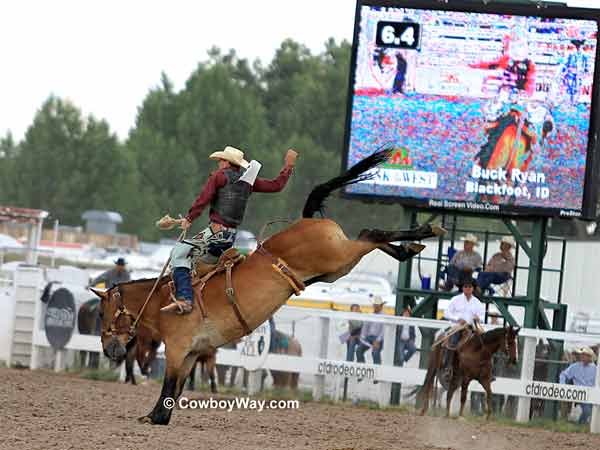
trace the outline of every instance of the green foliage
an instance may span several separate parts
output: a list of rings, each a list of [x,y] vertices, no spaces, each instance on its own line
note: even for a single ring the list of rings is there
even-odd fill
[[[125,143],[119,143],[105,121],[83,116],[73,104],[52,96],[42,105],[22,142],[15,144],[10,134],[0,140],[0,203],[46,209],[63,224],[76,225],[81,224],[81,214],[88,209],[106,209],[120,212],[124,218],[123,231],[137,234],[143,239],[156,240],[160,235],[153,222],[166,213],[173,215],[186,214],[209,174],[217,165],[207,157],[214,151],[230,144],[245,151],[250,159],[258,159],[263,165],[261,177],[274,178],[282,168],[285,151],[294,147],[300,154],[295,173],[282,194],[254,194],[243,226],[257,233],[266,221],[276,218],[298,219],[307,195],[314,186],[340,173],[350,53],[350,43],[329,40],[320,54],[314,54],[301,44],[287,39],[279,46],[274,58],[267,66],[238,57],[234,50],[224,53],[215,47],[190,75],[183,89],[177,93],[166,73],[161,74],[159,84],[149,91],[139,107],[135,123]],[[350,235],[367,226],[398,226],[397,206],[351,204],[334,196],[329,203],[328,214],[343,224]],[[206,220],[205,216],[197,221],[196,228],[204,227]]]
[[[85,118],[73,104],[51,96],[42,106],[11,160],[11,172],[8,178],[15,191],[3,198],[3,202],[18,206],[46,209],[66,224],[78,224],[83,211],[94,208],[118,210],[125,205],[125,198],[121,195],[130,184],[131,168],[124,157],[124,148],[110,131],[107,123],[90,116]]]

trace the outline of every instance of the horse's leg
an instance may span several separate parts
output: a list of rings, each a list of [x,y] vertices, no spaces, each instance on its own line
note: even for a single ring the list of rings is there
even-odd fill
[[[409,241],[420,240],[431,237],[441,236],[445,234],[447,230],[437,225],[425,224],[409,230],[389,231],[374,229],[363,229],[359,234],[359,240],[365,240],[376,243],[385,243],[401,241]]]
[[[231,366],[230,381],[230,386],[232,389],[235,385],[237,373],[238,369],[237,366]]]
[[[97,352],[89,352],[89,362],[88,364],[90,368],[94,369],[98,369],[99,365],[99,355],[101,355]]]
[[[216,366],[217,378],[219,386],[225,386],[226,380],[227,366],[225,366],[221,364],[217,365]]]
[[[126,374],[125,383],[129,381],[134,385],[136,385],[136,382],[134,374],[134,364],[136,348],[136,345],[133,345],[128,351],[126,356],[125,363]]]
[[[207,361],[207,369],[209,374],[210,384],[210,388],[212,393],[217,393],[217,386],[215,381],[216,363],[216,354],[213,354]]]
[[[491,383],[490,379],[488,379],[483,382],[480,381],[480,383],[483,387],[486,393],[486,420],[489,420],[492,412],[492,396]]]
[[[195,391],[195,380],[196,370],[197,364],[194,364],[190,370],[188,385],[188,389],[193,391],[194,389]]]
[[[167,342],[167,366],[160,395],[153,409],[149,414],[138,419],[141,423],[148,423],[160,425],[168,425],[173,409],[182,390],[183,385],[197,358],[196,354],[190,354],[182,350],[169,352],[169,346]]]
[[[471,380],[465,375],[463,378],[462,382],[461,391],[461,403],[459,416],[463,416],[464,409],[467,397],[468,391],[468,386]]]
[[[450,417],[450,409],[452,397],[458,386],[458,376],[454,373],[453,373],[449,383],[447,394],[446,415],[448,417]]]
[[[419,414],[424,415],[428,409],[430,396],[431,396],[434,386],[437,372],[440,365],[440,351],[438,346],[430,355],[429,362],[427,371],[423,386],[421,388],[423,404],[422,408]]]
[[[176,399],[175,395],[177,384],[178,375],[180,370],[179,367],[168,366],[166,371],[161,392],[158,400],[153,409],[149,414],[138,419],[141,423],[147,423],[159,425],[168,425],[171,416],[172,410],[175,405]],[[172,402],[173,407],[167,403],[168,408],[165,405],[165,399],[171,399],[166,402]]]

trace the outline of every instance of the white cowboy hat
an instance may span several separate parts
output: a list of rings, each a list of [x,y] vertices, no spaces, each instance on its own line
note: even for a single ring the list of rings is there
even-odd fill
[[[467,242],[472,242],[476,247],[478,244],[478,237],[471,233],[467,233],[466,235],[460,238],[460,240]]]
[[[240,166],[245,169],[249,167],[249,162],[244,159],[244,153],[240,150],[231,146],[226,146],[223,151],[217,151],[212,153],[208,158],[215,160],[225,160],[235,165]]]
[[[578,353],[583,354],[585,354],[589,356],[594,360],[596,359],[596,355],[594,351],[589,347],[587,346],[583,346],[585,347],[581,347],[578,351]]]
[[[510,245],[511,247],[515,247],[515,241],[513,237],[511,236],[503,236],[501,240],[501,243],[504,243]]]
[[[371,302],[373,306],[382,305],[386,303],[382,298],[382,297],[377,295],[370,299]]]

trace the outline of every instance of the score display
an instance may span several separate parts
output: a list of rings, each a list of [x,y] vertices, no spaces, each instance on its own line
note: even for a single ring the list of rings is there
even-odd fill
[[[597,191],[595,141],[597,126],[598,45],[599,11],[549,6],[542,9],[523,5],[443,4],[429,0],[400,0],[394,2],[359,0],[357,6],[343,164],[345,169],[383,147],[392,147],[392,159],[373,172],[373,178],[345,188],[344,195],[351,198],[375,199],[431,209],[463,210],[501,215],[537,215],[567,217],[590,217],[594,215]]]
[[[377,23],[376,45],[379,47],[412,49],[418,49],[419,45],[419,40],[420,28],[419,24],[407,22],[394,22],[382,21]]]

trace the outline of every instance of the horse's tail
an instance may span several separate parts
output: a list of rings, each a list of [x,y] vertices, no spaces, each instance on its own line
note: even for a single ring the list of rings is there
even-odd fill
[[[333,191],[348,185],[373,178],[374,174],[364,174],[390,158],[392,149],[384,149],[377,152],[359,162],[349,169],[343,174],[315,187],[311,192],[308,197],[303,210],[303,218],[311,218],[318,212],[324,215],[324,201]]]
[[[422,386],[417,386],[404,397],[408,398],[416,395],[421,395],[425,393],[428,393],[435,384],[435,379],[437,372],[438,367],[434,358],[437,356],[435,352],[431,352],[430,361],[428,369],[426,373],[425,379]]]

